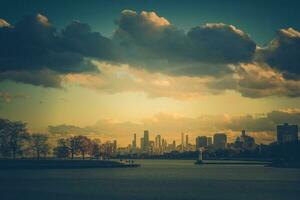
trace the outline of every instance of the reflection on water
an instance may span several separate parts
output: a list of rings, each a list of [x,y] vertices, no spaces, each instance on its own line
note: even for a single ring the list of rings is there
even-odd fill
[[[111,169],[74,169],[70,170],[66,169],[60,170],[0,170],[0,186],[1,199],[70,199],[74,200],[79,199],[127,199],[133,200],[144,199],[148,200],[163,199],[186,199],[190,200],[197,199],[204,199],[215,200],[226,199],[230,200],[241,199],[245,200],[250,199],[261,200],[297,199],[300,195],[300,169],[292,169],[267,168],[260,165],[207,165],[201,166],[193,165],[194,161],[170,160],[139,160],[135,162],[143,164],[141,168]]]

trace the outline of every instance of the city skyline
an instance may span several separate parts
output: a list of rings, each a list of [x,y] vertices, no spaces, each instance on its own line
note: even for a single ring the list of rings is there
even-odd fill
[[[247,129],[260,143],[270,143],[276,139],[276,125],[287,122],[300,125],[300,103],[299,54],[300,26],[297,19],[300,17],[297,9],[299,2],[290,0],[285,8],[280,1],[256,1],[252,4],[246,1],[213,1],[183,3],[179,1],[150,1],[151,3],[143,1],[90,1],[89,3],[65,1],[61,2],[58,7],[51,1],[36,2],[8,1],[4,0],[0,9],[0,34],[1,38],[0,57],[0,118],[25,121],[31,133],[40,132],[55,136],[62,135],[83,134],[108,140],[117,139],[122,146],[131,143],[130,134],[135,132],[140,136],[146,128],[170,140],[174,138],[179,145],[182,131],[189,133],[189,141],[200,134],[212,136],[216,132],[226,132],[230,141],[239,135],[240,130]],[[257,20],[253,18],[253,10],[263,20]]]
[[[47,0],[0,0],[0,200],[146,200],[299,200],[300,189],[300,0]]]

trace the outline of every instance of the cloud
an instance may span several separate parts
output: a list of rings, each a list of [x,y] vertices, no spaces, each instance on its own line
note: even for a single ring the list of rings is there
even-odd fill
[[[159,113],[151,117],[142,119],[138,122],[123,122],[106,119],[100,120],[92,126],[80,127],[69,125],[49,126],[48,130],[50,133],[65,136],[80,134],[88,135],[94,137],[110,139],[118,139],[118,141],[124,144],[128,144],[134,132],[140,136],[143,134],[143,130],[147,129],[150,130],[150,139],[153,139],[155,134],[160,134],[169,141],[175,140],[180,141],[180,136],[181,132],[187,133],[191,136],[191,141],[200,135],[213,136],[214,133],[219,132],[225,132],[228,136],[230,142],[234,141],[241,131],[245,129],[249,134],[255,137],[257,143],[269,143],[275,141],[276,131],[276,125],[287,122],[291,124],[296,124],[300,125],[300,110],[294,109],[288,109],[286,110],[277,110],[262,114],[233,116],[224,114],[225,115],[203,115],[195,118],[187,117],[175,114],[165,113]]]
[[[92,61],[101,70],[101,74],[96,75],[90,74],[71,74],[64,77],[64,82],[68,84],[74,84],[94,90],[101,93],[109,93],[109,94],[137,92],[144,93],[150,98],[165,97],[181,100],[187,100],[200,99],[209,92],[206,88],[206,83],[212,79],[208,78],[188,77],[185,76],[175,77],[159,73],[151,73],[145,70],[133,68],[127,65],[115,65],[103,62]]]
[[[242,96],[250,98],[260,98],[272,96],[300,97],[300,81],[285,79],[282,74],[269,67],[268,65],[262,65],[258,63],[234,65],[232,66],[233,73],[222,77],[199,77],[177,76],[173,76],[160,73],[151,73],[145,70],[133,68],[128,65],[116,65],[104,62],[92,61],[101,71],[101,74],[94,75],[92,74],[71,74],[64,77],[64,82],[68,84],[74,84],[94,90],[100,93],[107,93],[111,94],[131,92],[136,92],[145,93],[149,98],[164,97],[172,98],[178,100],[189,100],[202,99],[209,95],[216,95],[225,93],[227,91],[234,91],[240,93]]]
[[[208,62],[215,63],[232,63],[247,62],[251,61],[256,48],[256,45],[247,34],[232,25],[228,25],[221,23],[215,23],[213,24],[207,24],[203,26],[194,27],[187,34],[191,41],[193,49],[191,50],[194,55],[195,59]]]
[[[233,26],[220,23],[216,24],[209,24],[192,28],[187,33],[179,29],[164,18],[157,15],[153,12],[144,12],[138,13],[134,11],[130,11],[126,10],[121,13],[120,19],[116,22],[118,26],[114,36],[115,41],[122,47],[127,50],[123,56],[125,60],[134,66],[143,65],[144,68],[151,71],[158,71],[174,75],[201,76],[209,75],[214,76],[222,74],[231,73],[231,71],[226,64],[250,61],[256,49],[256,45],[247,34]]]
[[[5,20],[0,18],[0,28],[5,27],[10,27],[10,24]]]
[[[7,80],[46,87],[62,88],[65,83],[78,83],[83,86],[107,93],[130,92],[145,92],[150,97],[169,97],[179,99],[189,99],[200,98],[206,94],[220,94],[228,90],[234,90],[249,98],[260,98],[270,96],[278,96],[299,97],[300,80],[298,79],[299,71],[300,33],[292,28],[280,30],[274,40],[266,47],[258,47],[248,34],[234,26],[221,23],[210,23],[194,27],[186,31],[182,30],[163,17],[154,12],[143,11],[139,13],[131,10],[124,10],[116,22],[117,27],[111,38],[106,37],[97,32],[93,32],[88,24],[75,21],[58,31],[46,16],[40,14],[25,17],[13,25],[0,18],[0,81]],[[99,73],[99,65],[95,61],[111,67],[111,69],[105,68],[105,72]],[[119,66],[118,71],[114,66]]]
[[[226,90],[233,90],[239,92],[243,96],[251,98],[259,98],[271,96],[275,96],[300,97],[300,81],[294,80],[290,80],[286,79],[283,75],[266,64],[256,63],[249,64],[242,64],[233,66],[235,73],[228,75],[218,79],[214,79],[206,85],[206,86],[217,93]]]
[[[111,45],[111,41],[98,33],[91,31],[89,25],[78,22],[74,22],[61,31],[57,31],[54,25],[49,22],[47,17],[40,14],[33,16],[27,16],[13,26],[9,26],[2,19],[0,29],[0,76],[4,79],[9,79],[22,82],[49,87],[56,87],[60,85],[47,82],[45,83],[40,77],[33,78],[32,76],[37,75],[46,71],[53,71],[52,76],[56,75],[73,73],[98,72],[98,68],[88,62],[89,57],[96,57],[104,60],[108,59],[112,56]],[[32,71],[31,78],[27,78]],[[27,77],[22,78],[23,74]]]
[[[33,85],[54,88],[61,88],[62,78],[58,73],[45,69],[41,70],[37,70],[29,71],[22,70],[10,71],[8,71],[0,73],[0,81],[5,80],[14,80],[15,82],[24,83],[29,83]]]
[[[299,65],[300,51],[300,32],[292,28],[284,29],[279,30],[275,39],[271,41],[271,42],[267,47],[262,49],[258,52],[264,61],[268,63],[272,67],[282,72],[285,78],[290,79],[300,79],[300,69]]]
[[[16,99],[23,99],[28,98],[28,95],[20,94],[11,94],[7,92],[0,92],[0,103],[1,101],[1,100],[7,103],[9,103]]]

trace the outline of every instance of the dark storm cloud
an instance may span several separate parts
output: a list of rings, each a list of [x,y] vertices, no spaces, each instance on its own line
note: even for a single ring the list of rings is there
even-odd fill
[[[113,58],[112,46],[111,41],[98,33],[92,32],[90,28],[87,24],[83,24],[79,22],[73,22],[60,32],[51,24],[45,16],[38,14],[39,15],[25,17],[13,26],[2,20],[0,22],[0,74],[1,79],[10,79],[19,82],[29,83],[35,85],[40,85],[48,87],[56,87],[60,85],[58,77],[55,78],[52,76],[69,73],[98,72],[98,68],[90,63],[86,58],[95,57],[105,60]],[[44,77],[33,77],[36,75],[40,75],[41,71],[51,71]],[[50,72],[52,77],[49,77]]]
[[[195,59],[201,60],[213,63],[230,63],[247,62],[251,61],[256,48],[256,44],[251,40],[249,36],[240,30],[231,25],[226,25],[221,23],[219,24],[208,24],[204,26],[195,27],[190,30],[187,35],[191,42],[193,55]]]
[[[188,33],[178,29],[164,18],[158,16],[153,12],[145,12],[137,13],[133,11],[127,10],[122,12],[120,19],[116,22],[118,26],[114,36],[115,40],[125,49],[131,49],[124,54],[130,60],[137,63],[137,59],[145,62],[143,66],[149,70],[158,71],[178,75],[184,75],[193,76],[226,74],[231,72],[227,65],[228,64],[250,61],[255,51],[256,45],[247,34],[230,25],[221,24],[209,24],[202,26],[192,28]]]
[[[53,88],[59,88],[63,87],[61,85],[62,79],[60,75],[58,73],[44,69],[45,70],[24,71],[26,70],[18,71],[7,71],[0,73],[0,81],[7,80],[12,80],[16,82],[23,83],[29,83],[36,86],[50,87]]]
[[[117,27],[111,39],[106,37],[97,32],[93,32],[88,24],[75,21],[58,31],[54,25],[50,23],[46,17],[40,14],[26,17],[14,25],[0,18],[0,80],[9,80],[47,87],[61,87],[64,74],[75,73],[98,72],[98,68],[92,63],[90,59],[126,64],[135,67],[145,69],[151,72],[158,72],[170,75],[181,76],[199,77],[206,76],[215,77],[215,81],[207,86],[218,93],[223,90],[234,90],[239,92],[244,96],[252,98],[264,97],[273,95],[295,97],[300,96],[299,87],[300,68],[298,63],[300,55],[300,33],[292,28],[280,30],[276,38],[266,47],[257,47],[248,34],[231,25],[220,23],[213,23],[194,27],[186,32],[178,28],[166,19],[159,16],[154,12],[147,12],[143,11],[139,13],[129,10],[124,10],[116,23]]]
[[[259,52],[263,58],[262,59],[266,62],[272,67],[282,72],[285,78],[290,79],[300,79],[300,63],[299,65],[300,57],[300,32],[291,28],[287,29],[282,29],[278,31],[277,36],[270,44],[267,48],[260,50]]]

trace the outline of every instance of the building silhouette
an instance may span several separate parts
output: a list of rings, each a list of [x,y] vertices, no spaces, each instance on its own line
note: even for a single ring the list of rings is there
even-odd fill
[[[252,150],[256,148],[255,139],[252,137],[248,135],[246,135],[246,131],[244,130],[242,130],[241,135],[238,137],[237,137],[235,142],[234,145],[235,148],[242,149]]]
[[[213,144],[212,141],[212,137],[207,137],[207,145],[210,146]]]
[[[202,147],[206,148],[208,145],[208,138],[205,136],[198,136],[196,139],[196,149],[198,149]]]
[[[148,147],[150,146],[149,143],[149,132],[150,131],[146,130],[144,132],[144,138],[143,143],[144,141],[143,148],[143,149],[145,153],[149,153],[150,148]]]
[[[296,125],[291,125],[287,123],[282,124],[284,125],[278,125],[277,128],[277,140],[278,144],[281,144],[289,142],[298,142],[298,126]]]
[[[188,150],[189,146],[189,137],[187,133],[186,137],[185,144],[186,149]]]
[[[215,133],[213,137],[214,139],[214,147],[217,149],[225,149],[227,146],[227,135],[224,133],[216,133],[216,135]]]
[[[132,142],[131,149],[133,153],[136,153],[137,149],[137,142],[136,133],[134,133],[134,137]]]
[[[184,133],[182,131],[181,136],[181,150],[183,153],[184,149]]]

